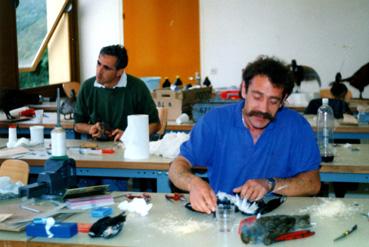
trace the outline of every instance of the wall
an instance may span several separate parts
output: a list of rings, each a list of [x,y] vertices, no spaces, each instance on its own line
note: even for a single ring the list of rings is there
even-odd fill
[[[275,55],[289,63],[293,57],[300,63],[313,67],[320,75],[323,86],[334,80],[336,72],[340,71],[343,77],[351,76],[358,68],[369,61],[369,1],[365,0],[348,1],[344,0],[325,0],[321,1],[301,0],[215,0],[200,0],[200,6],[201,62],[202,76],[209,75],[212,82],[217,86],[238,85],[241,79],[241,69],[249,62],[253,60],[260,54]],[[364,97],[369,97],[369,89],[365,88]],[[358,90],[351,88],[355,97],[358,97]]]
[[[80,69],[81,73],[80,77],[82,82],[88,78],[95,75],[96,63],[100,49],[104,46],[114,44],[123,44],[123,35],[122,0],[78,0],[78,7],[79,10],[78,15],[79,40],[80,58]]]
[[[304,0],[200,0],[200,42],[202,77],[209,76],[215,87],[228,86],[238,86],[241,80],[241,69],[260,54],[275,55],[288,62],[294,57],[299,63],[313,67],[319,73],[324,87],[334,79],[336,72],[340,71],[343,77],[351,76],[358,68],[369,61],[369,0],[324,0],[318,1]],[[80,52],[81,70],[81,81],[95,74],[95,64],[99,49],[104,45],[123,42],[122,7],[122,0],[79,0],[79,9]],[[354,97],[358,97],[358,91],[351,87]],[[369,97],[369,89],[364,90],[364,97]]]

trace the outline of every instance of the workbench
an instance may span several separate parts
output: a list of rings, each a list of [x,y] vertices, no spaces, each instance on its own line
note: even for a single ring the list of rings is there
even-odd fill
[[[342,123],[338,120],[335,121],[334,135],[334,139],[355,139],[360,140],[365,139],[369,139],[369,124],[347,125]],[[178,124],[174,121],[169,121],[166,130],[169,131],[179,131],[190,132],[195,123],[191,121],[183,124]],[[316,130],[316,121],[314,117],[316,115],[304,115],[304,116],[312,127],[315,132]]]
[[[237,247],[246,246],[241,240],[237,230],[240,220],[247,217],[238,212],[230,232],[218,232],[216,220],[213,216],[190,211],[183,206],[183,202],[179,201],[175,202],[166,200],[164,194],[156,193],[150,195],[153,207],[147,216],[140,216],[133,213],[129,213],[121,233],[113,239],[91,238],[85,233],[79,233],[70,239],[52,238],[27,238],[25,233],[0,232],[0,246],[60,246],[137,246],[197,246],[206,247],[228,246]],[[289,197],[282,205],[266,215],[279,215],[283,214],[290,215],[309,213],[313,224],[312,230],[316,234],[307,238],[282,242],[273,246],[296,246],[300,247],[323,246],[368,246],[369,223],[367,217],[360,214],[369,212],[369,199],[331,199],[331,202],[339,203],[350,210],[341,214],[332,216],[317,213],[313,208],[321,207],[326,199],[310,197]],[[82,213],[72,216],[64,221],[82,223],[94,223],[96,219],[89,216],[89,210]],[[358,226],[357,230],[345,238],[336,242],[332,240],[351,228],[354,224]],[[114,216],[120,212],[118,208],[114,206]],[[116,202],[122,201],[125,197],[120,197]],[[261,244],[256,246],[265,246]]]
[[[68,150],[68,156],[76,160],[77,172],[78,176],[118,177],[139,178],[153,178],[157,180],[157,192],[170,192],[168,180],[168,171],[171,159],[161,157],[152,155],[148,159],[142,160],[128,160],[123,157],[123,149],[116,147],[116,152],[112,154],[95,155],[89,154],[81,154]],[[335,149],[336,154],[333,163],[322,163],[320,172],[322,181],[329,182],[350,182],[369,183],[369,144],[356,144],[351,147],[355,148],[346,148],[340,143]],[[49,156],[41,156],[37,154],[36,150],[43,150],[50,147],[50,140],[46,140],[44,145],[31,148],[31,152],[27,154],[10,157],[0,157],[0,162],[7,158],[18,158],[27,161],[31,168],[31,173],[36,174],[43,171],[43,165],[45,161]],[[77,147],[84,141],[78,140],[68,140],[66,145],[70,148]],[[115,147],[114,142],[98,142],[99,147]],[[5,145],[7,139],[0,139],[0,146]],[[201,175],[206,176],[206,173]]]

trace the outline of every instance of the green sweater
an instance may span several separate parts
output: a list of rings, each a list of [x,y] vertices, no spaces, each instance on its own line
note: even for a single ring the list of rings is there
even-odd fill
[[[133,76],[127,74],[127,83],[126,87],[118,87],[111,89],[94,87],[94,83],[97,77],[92,77],[84,82],[78,94],[76,106],[74,115],[75,123],[86,123],[93,124],[97,122],[104,122],[106,128],[112,130],[118,128],[122,130],[125,130],[127,126],[127,116],[135,114],[145,114],[149,115],[149,123],[160,123],[156,106],[148,89],[143,81]]]

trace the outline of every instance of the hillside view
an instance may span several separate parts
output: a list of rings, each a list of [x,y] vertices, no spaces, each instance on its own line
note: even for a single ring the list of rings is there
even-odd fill
[[[30,66],[43,39],[47,32],[46,7],[46,0],[20,0],[16,11],[17,21],[17,31],[18,57],[19,67],[26,67]],[[20,73],[20,87],[23,88],[35,87],[48,84],[48,70],[47,51],[43,56],[42,60],[35,72],[25,73]]]

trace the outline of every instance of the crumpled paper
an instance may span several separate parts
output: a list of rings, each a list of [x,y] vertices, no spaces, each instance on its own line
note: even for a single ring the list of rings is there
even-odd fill
[[[189,139],[189,134],[181,132],[177,132],[179,133],[168,133],[160,140],[152,142],[150,142],[150,154],[158,155],[167,158],[173,159],[178,156],[181,144]]]
[[[9,178],[11,177],[5,176],[0,176],[0,194],[4,194],[11,193],[18,195],[20,186],[21,187],[25,185],[22,182],[18,181],[15,183]]]
[[[122,202],[118,205],[118,208],[123,211],[133,212],[138,214],[142,216],[146,216],[152,207],[153,206],[152,203],[147,203],[144,198],[135,198],[131,201],[128,201],[126,200]]]

